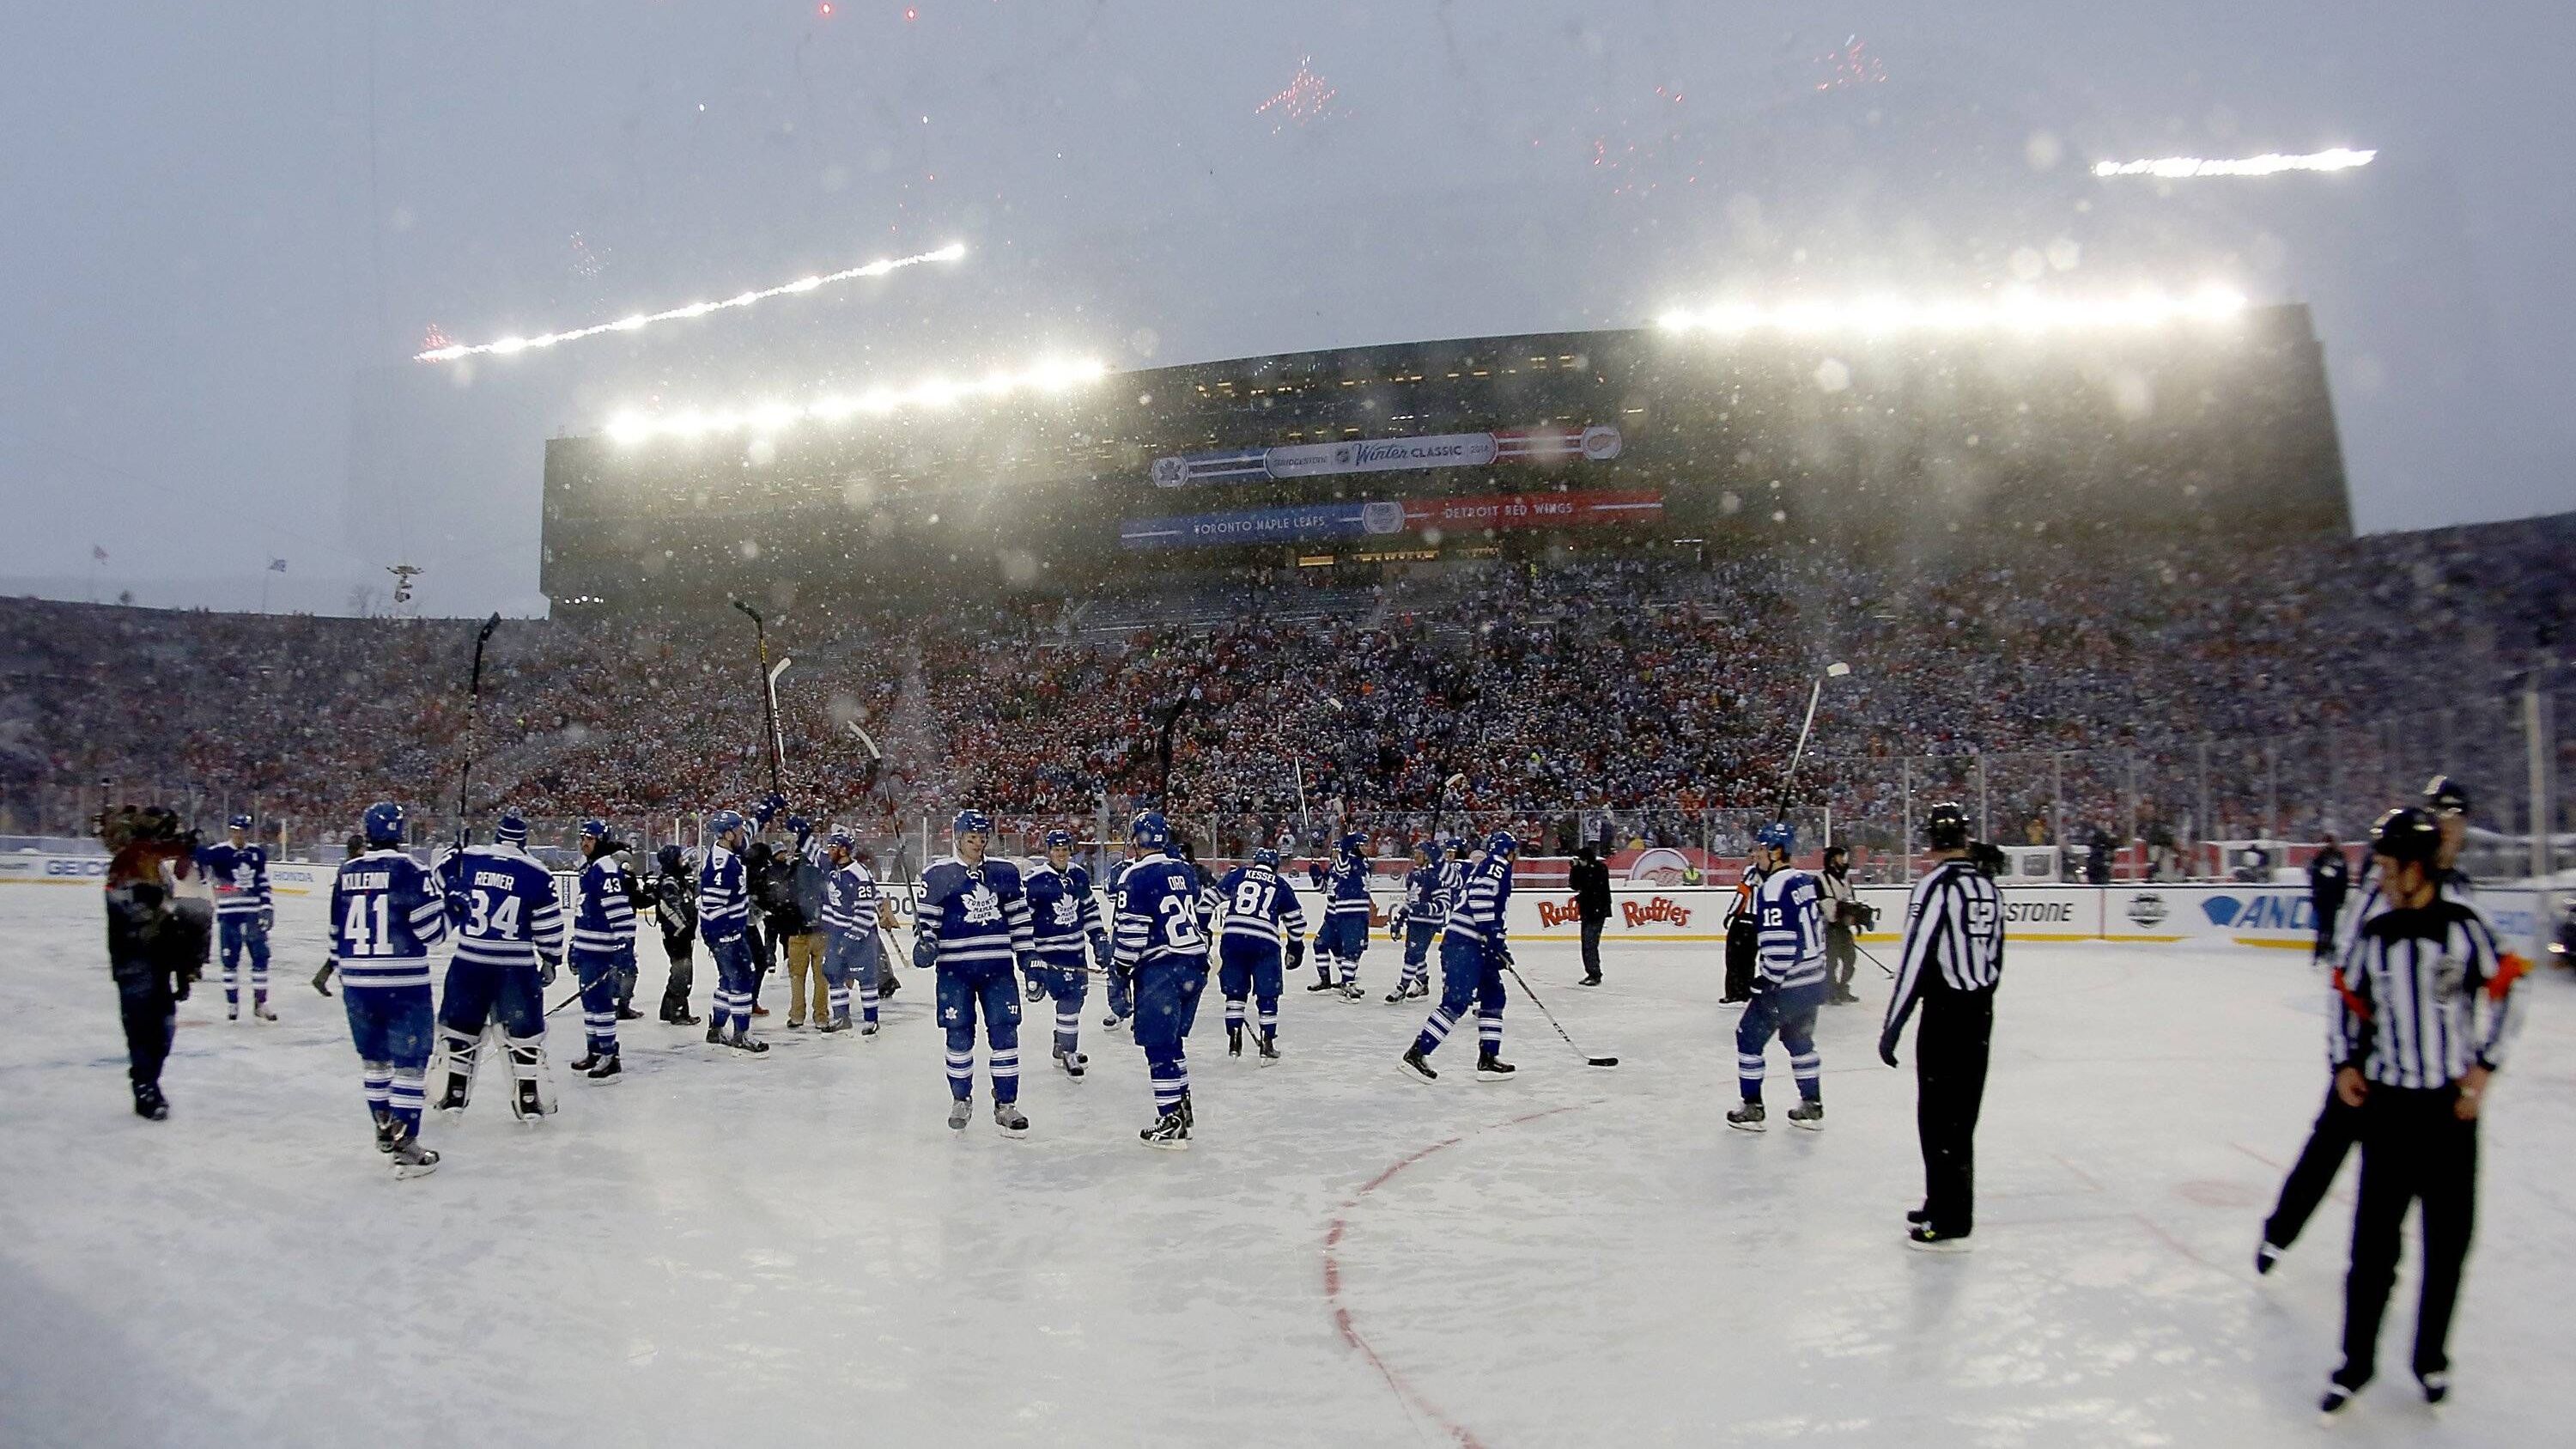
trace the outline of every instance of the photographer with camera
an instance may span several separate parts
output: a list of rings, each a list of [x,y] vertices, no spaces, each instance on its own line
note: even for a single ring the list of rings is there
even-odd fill
[[[186,998],[207,963],[214,923],[214,897],[194,859],[202,840],[165,807],[126,808],[114,816],[101,812],[96,832],[112,854],[104,882],[109,956],[120,999],[120,1013],[129,1051],[129,1075],[136,1114],[154,1122],[167,1119],[169,1107],[158,1082],[175,1035],[175,1003]]]
[[[1836,843],[1824,850],[1822,882],[1827,962],[1828,1004],[1855,1004],[1859,999],[1850,989],[1856,969],[1857,954],[1856,935],[1875,925],[1876,911],[1859,900],[1849,879],[1850,853],[1847,847]]]
[[[658,1018],[669,1025],[696,1026],[701,1020],[688,1010],[694,975],[693,945],[698,919],[695,878],[678,843],[666,843],[655,855],[657,872],[649,884],[654,921],[660,932],[669,967]]]

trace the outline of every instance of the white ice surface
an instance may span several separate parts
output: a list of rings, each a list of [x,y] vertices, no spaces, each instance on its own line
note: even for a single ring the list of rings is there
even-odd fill
[[[183,1007],[166,1125],[130,1115],[95,890],[0,886],[0,1444],[113,1443],[1634,1444],[1791,1441],[1922,1445],[2302,1443],[2336,1338],[2351,1177],[2271,1279],[2249,1271],[2257,1224],[2322,1094],[2315,978],[2292,953],[2199,955],[2101,945],[2015,950],[1999,1007],[1974,1254],[1931,1259],[1900,1247],[1901,1213],[1919,1196],[1911,1079],[1870,1056],[1885,979],[1863,965],[1872,1005],[1826,1013],[1827,1132],[1730,1133],[1732,1035],[1710,949],[1614,950],[1605,989],[1576,990],[1571,947],[1528,946],[1525,968],[1589,1050],[1622,1055],[1617,1071],[1586,1069],[1521,1000],[1510,1009],[1511,1085],[1470,1081],[1471,1031],[1451,1041],[1436,1089],[1406,1084],[1390,1069],[1422,1011],[1289,995],[1281,1068],[1225,1060],[1213,1002],[1193,1035],[1197,1150],[1167,1156],[1134,1141],[1150,1109],[1140,1057],[1085,1018],[1094,1075],[1079,1085],[1033,1066],[1022,1095],[1034,1133],[950,1132],[927,975],[913,972],[879,1039],[788,1033],[774,977],[769,1057],[752,1061],[650,1020],[626,1024],[628,1078],[605,1090],[565,1077],[558,1118],[520,1127],[490,1085],[464,1121],[430,1120],[441,1171],[398,1184],[370,1146],[342,1013],[303,983],[319,958],[319,907],[289,901],[278,934],[277,1025],[226,1024],[212,983]],[[2568,1443],[2566,1356],[2576,1313],[2576,1007],[2564,976],[2531,982],[2534,1011],[2486,1124],[2479,1232],[2454,1343],[2459,1391],[2436,1420],[2403,1372],[2414,1290],[2411,1243],[2376,1385],[2334,1433],[2352,1445]],[[1362,978],[1382,993],[1398,953],[1378,940]],[[576,1011],[554,1020],[557,1059],[579,1054]],[[645,1005],[659,997],[659,945],[647,944]]]

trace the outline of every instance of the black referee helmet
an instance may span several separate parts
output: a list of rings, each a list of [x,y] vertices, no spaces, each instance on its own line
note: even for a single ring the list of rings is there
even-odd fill
[[[2441,844],[2440,826],[2431,811],[2418,807],[2403,807],[2386,812],[2372,827],[2371,840],[2374,854],[2400,861],[2429,865],[2437,859]]]
[[[2447,774],[2435,774],[2424,787],[2423,798],[2426,806],[2437,815],[2459,814],[2464,816],[2470,809],[2470,797],[2464,786]]]
[[[1928,844],[1935,850],[1964,849],[1969,837],[1969,821],[1963,807],[1955,802],[1944,801],[1933,805],[1926,817],[1924,829]]]

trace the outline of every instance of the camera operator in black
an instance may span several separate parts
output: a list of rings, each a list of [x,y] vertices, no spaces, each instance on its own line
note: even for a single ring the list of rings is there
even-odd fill
[[[697,1026],[701,1019],[688,1011],[693,981],[693,946],[697,925],[696,886],[678,844],[664,844],[655,857],[657,872],[649,886],[653,918],[660,931],[669,967],[667,982],[658,1017],[668,1025]]]
[[[2333,959],[2337,937],[2337,921],[2349,888],[2349,862],[2337,841],[2329,834],[2307,870],[2315,927],[2314,961],[2329,961]]]
[[[129,1050],[129,1074],[135,1114],[154,1121],[166,1120],[169,1107],[158,1083],[175,1035],[175,1002],[186,999],[209,957],[213,927],[213,904],[209,888],[201,901],[183,892],[183,881],[195,872],[196,833],[182,831],[174,814],[155,805],[137,813],[131,806],[114,816],[101,812],[96,831],[112,853],[104,884],[109,958],[120,999],[120,1015]]]
[[[1850,989],[1856,970],[1857,953],[1856,934],[1873,926],[1876,912],[1859,900],[1849,879],[1850,857],[1848,848],[1838,844],[1826,848],[1820,880],[1825,915],[1828,1004],[1855,1004],[1859,999]]]

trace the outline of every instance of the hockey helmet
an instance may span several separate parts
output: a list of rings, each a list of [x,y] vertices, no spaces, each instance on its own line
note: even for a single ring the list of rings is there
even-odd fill
[[[1047,831],[1043,838],[1044,849],[1051,851],[1059,847],[1070,849],[1075,846],[1075,839],[1071,831],[1063,828],[1055,828]]]
[[[710,838],[720,839],[726,835],[742,831],[746,828],[746,821],[741,812],[729,809],[720,809],[709,816],[704,824]]]
[[[579,834],[583,837],[605,840],[610,837],[607,824],[597,817],[583,820],[579,828]]]
[[[835,826],[828,832],[825,842],[828,847],[852,850],[855,846],[855,838],[851,830],[846,827]]]
[[[1518,840],[1507,830],[1497,830],[1488,839],[1485,847],[1487,855],[1494,858],[1507,857],[1515,853],[1518,848]]]
[[[1278,850],[1263,846],[1254,851],[1251,858],[1253,864],[1260,867],[1276,870],[1281,862]]]
[[[1358,859],[1363,858],[1367,845],[1366,837],[1358,832],[1347,832],[1337,840],[1337,851],[1343,857],[1349,859]]]
[[[390,802],[377,802],[366,809],[362,821],[362,832],[368,844],[386,846],[401,844],[404,838],[405,814],[401,806]]]
[[[1759,828],[1754,836],[1757,844],[1777,851],[1784,856],[1794,854],[1795,840],[1795,830],[1787,821],[1773,821]]]
[[[791,815],[786,819],[786,828],[793,834],[800,837],[810,834],[812,830],[811,822],[806,817]]]
[[[1438,851],[1436,845],[1428,839],[1414,841],[1410,854],[1416,859],[1427,863],[1437,858]]]
[[[514,813],[504,813],[498,820],[495,830],[496,843],[524,847],[528,837],[528,826],[525,820]]]
[[[232,815],[228,821],[228,827],[233,828],[247,830],[253,826],[253,817],[246,813]]]
[[[952,834],[959,837],[971,834],[990,835],[992,828],[991,818],[986,812],[968,807],[957,812],[952,820]]]
[[[1448,857],[1453,860],[1464,859],[1469,853],[1470,847],[1464,837],[1453,837],[1448,844],[1447,851]]]
[[[2397,860],[2429,865],[2438,859],[2441,842],[2440,825],[2432,812],[2419,807],[2400,807],[2383,814],[2372,828],[2371,839],[2374,854]]]
[[[2424,787],[2423,798],[2426,806],[2437,815],[2466,814],[2470,808],[2470,797],[2464,786],[2447,774],[2435,774]]]
[[[1130,841],[1140,849],[1161,849],[1170,842],[1169,824],[1160,812],[1149,810],[1137,813],[1130,825]]]
[[[1925,819],[1925,834],[1928,844],[1935,850],[1964,849],[1968,841],[1969,831],[1968,818],[1962,806],[1956,802],[1944,801],[1932,806]]]

